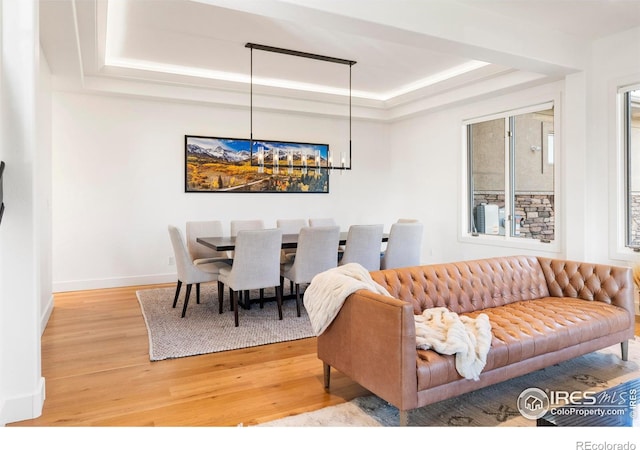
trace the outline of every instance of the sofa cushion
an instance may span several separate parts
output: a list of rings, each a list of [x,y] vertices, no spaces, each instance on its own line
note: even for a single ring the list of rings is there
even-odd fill
[[[415,314],[421,314],[424,309],[443,306],[459,314],[504,305],[523,300],[530,300],[549,296],[547,281],[537,258],[530,256],[517,256],[506,258],[499,258],[384,270],[370,273],[373,279],[384,287],[394,297],[412,303]]]
[[[536,356],[552,352],[600,337],[626,330],[631,326],[628,311],[602,302],[563,297],[546,297],[539,299],[516,302],[466,314],[472,318],[483,312],[488,315],[492,328],[493,339],[484,371],[502,367]],[[431,350],[417,350],[418,391],[463,378],[456,372],[454,356],[441,355]]]

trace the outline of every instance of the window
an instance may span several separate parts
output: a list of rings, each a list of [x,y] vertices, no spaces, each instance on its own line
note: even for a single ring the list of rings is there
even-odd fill
[[[502,236],[506,239],[530,239],[551,243],[555,238],[554,140],[554,109],[552,103],[495,116],[489,119],[470,122],[466,124],[468,163],[468,214],[469,220],[468,231],[472,236],[485,235]]]
[[[640,89],[636,89],[622,92],[623,100],[623,139],[626,164],[626,178],[625,182],[626,188],[626,245],[635,249],[640,249]]]

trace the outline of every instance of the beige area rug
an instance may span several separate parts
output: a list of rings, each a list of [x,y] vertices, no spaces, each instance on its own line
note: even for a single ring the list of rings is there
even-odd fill
[[[586,391],[597,392],[640,377],[640,341],[637,336],[629,345],[629,361],[625,362],[620,359],[620,346],[616,345],[606,349],[579,357],[523,376],[414,410],[409,412],[409,426],[452,427],[536,427],[536,421],[525,418],[519,412],[517,406],[517,398],[524,389],[535,387],[544,390]],[[259,425],[269,427],[374,427],[399,426],[399,410],[376,396],[368,396],[355,399],[349,402],[316,411],[288,417]],[[636,413],[640,412],[636,406]]]
[[[193,286],[185,318],[181,318],[186,286],[182,287],[181,294],[175,309],[172,306],[176,288],[161,288],[142,290],[136,292],[149,335],[149,352],[151,361],[156,361],[257,346],[267,344],[301,339],[314,336],[308,316],[302,306],[301,317],[297,317],[295,300],[286,300],[283,304],[283,320],[278,319],[277,305],[275,301],[265,302],[263,310],[255,303],[250,310],[239,309],[239,327],[234,327],[234,313],[229,310],[228,292],[225,292],[224,314],[218,314],[217,285],[201,285],[201,304],[196,303],[196,290]],[[252,292],[251,299],[259,298],[258,291]],[[265,290],[265,296],[273,295],[273,291]]]

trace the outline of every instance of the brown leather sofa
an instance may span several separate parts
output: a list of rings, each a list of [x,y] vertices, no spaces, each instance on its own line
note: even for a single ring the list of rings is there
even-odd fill
[[[628,340],[634,336],[634,287],[631,270],[627,268],[528,256],[516,256],[376,271],[371,273],[373,279],[388,290],[392,298],[361,289],[350,295],[329,327],[318,338],[318,358],[324,362],[325,388],[329,388],[331,366],[340,371],[370,391],[400,409],[400,425],[406,424],[408,411],[537,370],[621,342],[622,359],[627,360]],[[493,336],[485,367],[477,381],[461,377],[455,369],[455,356],[442,355],[430,350],[417,350],[414,317],[425,309],[443,306],[458,314],[472,316],[484,313],[489,316]]]

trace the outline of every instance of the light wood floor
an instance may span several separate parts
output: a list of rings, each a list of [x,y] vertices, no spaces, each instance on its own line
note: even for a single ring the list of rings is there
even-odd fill
[[[316,339],[312,338],[252,348],[156,362],[149,362],[147,331],[135,293],[137,289],[151,288],[160,286],[133,287],[55,294],[55,307],[42,339],[42,371],[46,381],[46,398],[42,415],[36,419],[10,424],[16,426],[224,426],[251,425],[344,402],[369,392],[333,370],[331,393],[325,393],[323,386],[322,363],[316,358]],[[285,303],[285,307],[295,308],[295,304]]]
[[[142,286],[56,294],[55,307],[42,339],[42,369],[46,382],[46,398],[42,415],[36,419],[10,424],[14,426],[223,426],[252,425],[344,402],[369,393],[349,379],[332,370],[332,393],[323,390],[321,362],[316,358],[316,339],[312,338],[252,348],[156,362],[149,362],[147,331],[135,293],[137,289],[152,288],[161,286]],[[636,335],[640,335],[640,321],[636,316]]]

